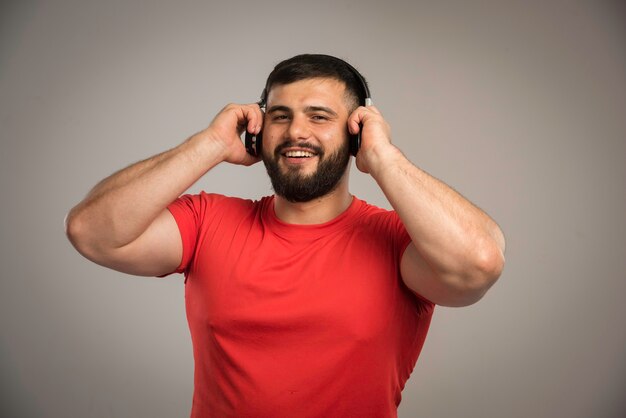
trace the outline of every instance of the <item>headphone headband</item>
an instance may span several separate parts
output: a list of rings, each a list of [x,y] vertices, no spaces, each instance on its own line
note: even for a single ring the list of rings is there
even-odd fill
[[[339,62],[347,68],[356,77],[360,84],[363,90],[365,96],[364,98],[364,102],[359,104],[361,105],[368,106],[372,105],[372,101],[369,89],[367,84],[364,78],[356,68],[347,62],[342,59],[328,55],[324,54],[315,54],[319,56],[331,58]],[[259,106],[264,108],[267,103],[268,90],[270,79],[269,81],[269,77],[263,90],[259,101],[257,102]],[[347,85],[346,80],[339,80],[343,82]]]

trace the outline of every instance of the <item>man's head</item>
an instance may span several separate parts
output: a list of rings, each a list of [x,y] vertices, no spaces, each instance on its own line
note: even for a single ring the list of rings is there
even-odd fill
[[[293,57],[278,64],[269,76],[262,98],[266,105],[266,114],[263,133],[263,159],[276,194],[292,202],[303,202],[312,200],[332,192],[344,177],[349,161],[347,119],[354,109],[364,103],[367,92],[365,83],[351,66],[338,58],[325,55],[307,55]]]

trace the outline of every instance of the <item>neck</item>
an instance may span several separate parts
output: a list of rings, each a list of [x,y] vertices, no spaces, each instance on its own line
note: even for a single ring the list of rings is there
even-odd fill
[[[293,203],[280,196],[276,195],[274,203],[274,210],[277,217],[282,221],[286,223],[293,224],[307,225],[324,223],[330,221],[338,216],[346,210],[352,202],[352,196],[350,195],[346,180],[339,183],[337,188],[328,194],[312,201]]]

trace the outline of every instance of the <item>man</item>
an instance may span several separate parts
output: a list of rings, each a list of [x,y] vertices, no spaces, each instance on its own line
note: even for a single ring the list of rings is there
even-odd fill
[[[102,265],[135,275],[160,276],[175,272],[185,272],[186,304],[195,357],[195,384],[192,417],[386,417],[395,416],[403,388],[422,348],[435,304],[460,307],[478,301],[499,276],[503,267],[504,237],[493,220],[446,185],[411,164],[390,141],[390,128],[377,108],[365,102],[367,86],[356,70],[340,59],[324,55],[301,55],[279,63],[269,77],[261,104],[227,105],[206,128],[175,148],[131,166],[102,181],[68,214],[67,233],[74,246],[86,257]],[[190,186],[221,161],[248,166],[263,159],[276,195],[253,201],[211,194],[178,197]],[[359,171],[371,174],[395,210],[381,210],[350,195],[348,188],[350,142],[360,133],[360,149],[353,149]],[[247,152],[239,136],[245,131],[262,136],[261,156]]]

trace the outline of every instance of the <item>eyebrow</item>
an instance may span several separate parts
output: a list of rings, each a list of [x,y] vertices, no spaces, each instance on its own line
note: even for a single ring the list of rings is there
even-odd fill
[[[289,112],[292,110],[286,106],[282,105],[277,105],[270,107],[266,112],[266,113],[281,112]]]
[[[330,108],[323,106],[307,106],[304,110],[305,113],[316,112],[324,112],[332,116],[336,117],[337,113]],[[292,109],[286,106],[282,105],[277,105],[270,107],[267,111],[268,114],[276,112],[292,112]]]
[[[337,113],[331,109],[327,107],[323,106],[309,106],[305,108],[305,113],[312,112],[324,112],[332,116],[337,116]]]

